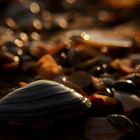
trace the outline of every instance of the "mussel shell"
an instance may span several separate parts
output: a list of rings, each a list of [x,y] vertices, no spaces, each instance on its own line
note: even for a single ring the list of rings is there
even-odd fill
[[[134,132],[135,130],[135,128],[133,122],[127,117],[123,115],[117,114],[110,114],[112,115],[108,115],[108,120],[110,123],[111,124],[117,128],[126,132]]]
[[[131,93],[137,92],[136,91],[136,87],[134,83],[130,80],[120,80],[116,81],[112,83],[112,87],[116,90],[124,91],[128,93],[132,92]]]
[[[45,80],[39,80],[28,84],[24,87],[16,90],[10,93],[6,96],[0,100],[0,120],[10,120],[10,121],[14,120],[18,121],[31,120],[43,119],[50,120],[60,119],[82,115],[91,105],[90,101],[85,97],[73,90],[63,85],[53,81]]]

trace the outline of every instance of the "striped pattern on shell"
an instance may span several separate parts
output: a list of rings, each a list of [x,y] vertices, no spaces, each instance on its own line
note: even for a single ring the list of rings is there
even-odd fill
[[[25,87],[17,89],[10,93],[6,96],[0,100],[0,120],[31,120],[42,119],[42,118],[54,120],[55,119],[60,119],[68,117],[72,117],[80,115],[84,113],[91,105],[90,101],[85,97],[73,90],[63,85],[53,81],[45,80],[37,80],[39,81],[32,82],[26,85]]]

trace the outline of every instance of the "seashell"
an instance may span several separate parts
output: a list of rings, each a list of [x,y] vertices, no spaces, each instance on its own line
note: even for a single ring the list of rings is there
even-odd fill
[[[130,119],[123,115],[115,114],[110,114],[112,115],[108,115],[108,120],[112,125],[121,130],[127,132],[135,132],[135,127],[133,123]]]
[[[0,120],[7,120],[11,121],[15,120],[16,121],[34,120],[43,119],[41,118],[48,120],[55,120],[65,118],[73,117],[82,115],[82,114],[90,108],[91,104],[91,103],[88,99],[72,89],[69,88],[63,85],[53,81],[45,80],[37,80],[39,81],[32,82],[28,84],[21,88],[15,90],[4,97],[0,100]]]
[[[140,107],[140,99],[137,95],[132,93],[131,95],[130,93],[128,94],[127,92],[121,91],[115,91],[114,93],[114,97],[121,102],[125,111],[131,111],[135,109]]]
[[[133,46],[133,44],[132,40],[129,39],[122,36],[120,36],[110,31],[100,30],[91,30],[93,31],[85,30],[73,30],[68,32],[66,34],[67,38],[68,37],[72,39],[72,40],[76,40],[87,44],[91,46],[92,46],[96,47],[95,46],[100,48],[101,47],[108,46],[106,47],[113,48],[128,48]]]
[[[89,118],[88,118],[85,128],[85,138],[89,140],[117,140],[123,136],[124,134],[125,136],[125,132],[121,131],[118,129],[112,126],[108,121],[106,117],[91,117]]]
[[[119,80],[115,82],[113,82],[112,87],[116,90],[124,91],[129,93],[129,92],[133,93],[131,92],[135,93],[134,92],[136,93],[136,87],[134,83],[130,80]]]

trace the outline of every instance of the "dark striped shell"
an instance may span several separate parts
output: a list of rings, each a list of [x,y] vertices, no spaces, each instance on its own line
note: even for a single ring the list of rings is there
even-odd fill
[[[31,120],[42,119],[42,118],[54,120],[55,119],[60,119],[70,117],[78,116],[84,113],[91,105],[90,101],[85,97],[73,90],[63,85],[53,81],[45,80],[40,80],[28,84],[24,87],[16,90],[10,93],[6,96],[0,100],[0,120],[27,120]]]

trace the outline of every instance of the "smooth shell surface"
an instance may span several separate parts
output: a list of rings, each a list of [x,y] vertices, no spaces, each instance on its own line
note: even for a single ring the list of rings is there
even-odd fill
[[[67,117],[71,117],[78,116],[84,113],[91,105],[90,101],[85,97],[73,90],[63,85],[53,81],[45,80],[39,80],[28,84],[24,87],[16,90],[10,93],[6,96],[0,100],[0,120],[29,120],[33,120],[45,118],[50,120],[66,118]]]
[[[110,114],[112,115],[108,115],[108,120],[110,123],[111,124],[115,127],[123,131],[127,132],[131,132],[135,131],[135,128],[133,123],[130,119],[123,115],[115,114]]]
[[[74,30],[76,31],[71,30],[73,31],[68,31],[66,34],[66,36],[72,39],[72,40],[76,40],[86,43],[86,44],[98,47],[101,47],[106,46],[111,48],[114,47],[118,48],[116,47],[128,48],[133,46],[133,44],[132,40],[128,39],[127,38],[122,36],[118,36],[118,35],[112,32],[108,31],[92,30],[91,31],[87,30]]]
[[[115,99],[116,99],[121,102],[125,111],[130,111],[140,107],[140,98],[136,95],[132,93],[133,94],[128,94],[125,92],[119,91],[115,91],[114,94]]]

